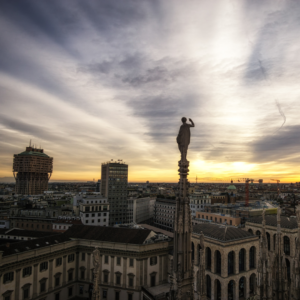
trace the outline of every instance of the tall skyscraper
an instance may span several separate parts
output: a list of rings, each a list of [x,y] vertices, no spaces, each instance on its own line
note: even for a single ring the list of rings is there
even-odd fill
[[[29,195],[41,194],[48,189],[48,183],[53,171],[53,158],[48,156],[44,153],[43,149],[38,149],[30,146],[25,148],[27,150],[19,154],[14,154],[13,167],[13,173],[16,180],[15,192],[18,194]]]
[[[111,162],[102,163],[101,174],[101,194],[108,199],[110,206],[110,212],[109,225],[112,226],[116,224],[128,223],[127,216],[127,210],[128,206],[127,199],[128,172],[128,165],[121,161],[113,162],[112,160]]]

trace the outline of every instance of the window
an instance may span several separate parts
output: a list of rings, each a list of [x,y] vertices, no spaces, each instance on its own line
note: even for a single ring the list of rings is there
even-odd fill
[[[55,300],[60,300],[60,295],[61,294],[57,293],[55,295]]]
[[[107,264],[109,263],[109,258],[106,254],[105,257],[104,263]]]
[[[48,262],[44,262],[40,264],[40,272],[43,271],[47,270],[48,268]]]
[[[80,274],[80,278],[83,279],[85,278],[85,270],[81,270]]]
[[[129,262],[129,266],[132,267],[134,266],[134,259],[130,258]]]
[[[107,290],[103,290],[103,297],[101,298],[106,299],[107,299]]]
[[[117,265],[121,265],[121,257],[117,257]]]
[[[44,280],[42,281],[40,281],[40,293],[42,293],[46,291],[46,281]]]
[[[81,260],[84,261],[85,261],[85,253],[82,253],[81,256]]]
[[[120,293],[121,292],[115,292],[115,300],[119,300],[120,298],[119,299]]]
[[[23,268],[23,277],[30,276],[32,273],[32,267],[31,266],[29,267]]]
[[[56,276],[58,277],[55,277],[55,287],[58,287],[60,284],[60,276]]]
[[[73,294],[73,287],[69,287],[68,291],[68,295],[70,298]]]
[[[156,257],[151,257],[150,260],[150,265],[156,265],[157,263],[157,257],[155,256]]]
[[[285,236],[284,237],[284,252],[286,255],[290,255],[290,241],[289,237]]]
[[[129,287],[133,287],[133,277],[129,277]]]
[[[61,258],[57,258],[56,261],[56,266],[58,266],[62,265],[62,258],[60,257]]]
[[[72,281],[73,279],[73,271],[74,270],[68,272],[68,281]]]
[[[8,283],[14,280],[14,272],[11,272],[4,274],[3,281],[4,285],[6,283]]]
[[[104,283],[108,283],[108,272],[105,272],[104,275]]]
[[[121,284],[121,276],[122,275],[118,274],[116,276],[116,284],[119,285]]]
[[[153,274],[151,276],[151,287],[154,287],[155,286],[156,276],[157,275]]]
[[[86,220],[86,223],[88,223],[88,220]]]
[[[79,288],[79,294],[82,295],[83,295],[83,291],[85,290],[83,290],[84,288],[85,287],[80,285]]]
[[[24,299],[29,299],[29,287],[25,288],[23,290],[23,299],[26,300]]]
[[[128,294],[128,300],[132,300],[133,298],[133,294]]]
[[[69,256],[68,254],[68,263],[73,262],[75,259],[75,255],[74,254],[70,254]]]

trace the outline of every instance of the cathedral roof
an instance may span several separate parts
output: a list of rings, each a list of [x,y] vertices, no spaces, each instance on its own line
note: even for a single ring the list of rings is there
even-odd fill
[[[297,221],[298,220],[294,217],[290,217],[282,216],[280,217],[281,221],[281,227],[283,228],[294,229],[298,228]],[[272,226],[277,227],[277,215],[266,215],[265,217],[267,227],[268,226]],[[248,220],[247,222],[253,223],[262,224],[262,216],[256,216],[258,217],[253,217]]]
[[[199,234],[203,232],[204,236],[222,241],[228,241],[244,239],[250,238],[254,237],[254,235],[250,233],[239,228],[228,226],[216,224],[207,223],[203,223],[203,224],[194,225],[193,228],[193,232]]]

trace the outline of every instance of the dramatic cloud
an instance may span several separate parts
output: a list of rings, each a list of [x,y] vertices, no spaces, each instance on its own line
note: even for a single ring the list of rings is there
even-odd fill
[[[179,155],[175,139],[179,129],[181,116],[191,117],[197,126],[193,128],[189,156],[191,163],[191,176],[205,179],[239,177],[271,178],[275,175],[285,181],[300,180],[295,165],[299,160],[299,130],[300,88],[298,79],[300,42],[298,38],[300,7],[296,0],[230,1],[175,1],[171,3],[165,1],[71,0],[36,1],[26,0],[8,1],[0,0],[0,48],[0,177],[10,177],[13,154],[23,151],[30,139],[54,158],[54,179],[73,179],[88,180],[99,177],[101,163],[111,159],[124,159],[130,166],[130,181],[177,181],[177,162]]]

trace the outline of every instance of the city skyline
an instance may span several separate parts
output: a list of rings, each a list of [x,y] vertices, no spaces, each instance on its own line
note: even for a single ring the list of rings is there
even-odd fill
[[[279,179],[283,182],[300,181],[297,165],[300,161],[300,123],[297,113],[300,107],[298,77],[299,62],[297,55],[300,49],[298,37],[300,6],[294,1],[265,1],[257,2],[241,1],[187,2],[174,1],[171,5],[161,2],[140,1],[87,1],[84,5],[79,1],[55,1],[39,3],[24,0],[17,2],[0,1],[1,28],[0,41],[2,48],[0,59],[1,100],[0,125],[0,177],[12,177],[13,155],[22,152],[30,139],[54,159],[52,180],[91,180],[100,178],[101,163],[114,159],[123,159],[129,166],[128,182],[177,182],[177,161],[181,158],[175,140],[182,117],[192,118],[195,124],[192,134],[193,143],[189,149],[190,179],[198,177],[198,182],[227,181],[245,177],[264,180]]]

